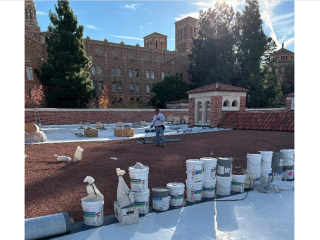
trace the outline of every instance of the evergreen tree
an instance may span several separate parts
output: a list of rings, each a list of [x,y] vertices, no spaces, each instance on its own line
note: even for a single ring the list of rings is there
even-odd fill
[[[187,92],[189,88],[188,84],[179,77],[175,76],[171,76],[165,77],[163,81],[160,82],[155,84],[151,91],[151,92],[155,93],[155,96],[151,98],[150,102],[151,102],[152,106],[160,108],[164,107],[165,102],[173,101],[188,98]]]
[[[49,107],[64,107],[68,108],[77,107],[84,107],[96,94],[89,72],[84,71],[84,69],[90,67],[92,63],[92,59],[86,56],[83,35],[83,26],[78,24],[77,18],[70,7],[68,1],[62,1],[58,0],[58,5],[55,5],[56,13],[49,12],[51,22],[48,28],[48,36],[46,36],[45,41],[48,56],[47,61],[42,64],[40,71],[37,69],[34,70],[38,77],[47,88],[48,92],[48,103]]]
[[[199,20],[197,24],[198,33],[198,37],[193,39],[193,46],[191,54],[189,54],[189,60],[193,63],[191,63],[188,71],[191,76],[191,88],[194,88],[218,82],[229,84],[231,84],[234,73],[234,53],[235,39],[233,31],[234,31],[234,12],[232,6],[229,6],[225,1],[222,3],[217,2],[214,9],[209,8],[207,12],[200,11],[199,16]]]
[[[281,66],[278,70],[279,72],[282,77],[283,81],[281,85],[281,89],[284,95],[285,94],[294,93],[294,62],[291,63],[287,64],[289,65]]]

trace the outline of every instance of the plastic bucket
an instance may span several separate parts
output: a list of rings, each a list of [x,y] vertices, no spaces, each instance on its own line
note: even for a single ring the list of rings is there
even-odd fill
[[[134,197],[135,201],[135,205],[139,208],[139,215],[145,215],[149,213],[149,199],[150,191],[149,189],[146,191],[141,193],[135,192],[133,192]]]
[[[273,151],[259,151],[261,155],[261,169],[270,169],[272,165],[272,161]]]
[[[247,154],[247,169],[249,172],[254,171],[260,171],[261,169],[261,156],[262,158],[261,154]]]
[[[203,182],[190,182],[187,180],[186,179],[187,196],[187,201],[192,202],[197,202],[201,201],[202,197]]]
[[[231,191],[234,193],[243,193],[244,191],[244,187],[245,183],[246,175],[232,175],[231,187]]]
[[[149,168],[147,167],[142,169],[138,169],[133,167],[129,167],[131,191],[135,192],[140,193],[147,191],[148,191],[148,178]]]
[[[272,173],[272,168],[268,168],[270,169],[261,169],[260,183],[268,183],[268,174],[271,173]]]
[[[216,175],[217,159],[215,158],[208,157],[200,158],[203,162],[203,166],[204,172],[203,180],[211,180],[215,179]]]
[[[283,173],[284,172],[273,172],[273,180],[277,180],[282,181]]]
[[[294,170],[288,170],[284,171],[282,176],[282,180],[287,181],[293,181],[294,179]]]
[[[104,204],[104,199],[87,199],[86,197],[81,199],[81,205],[83,209],[84,225],[88,227],[98,227],[104,224],[104,212],[103,208]]]
[[[223,177],[217,176],[217,188],[216,186],[217,194],[220,195],[224,195],[222,196],[230,195],[231,191],[231,185],[232,177]]]
[[[214,180],[204,180],[203,183],[203,187],[202,198],[205,199],[210,199],[214,198],[215,194],[216,184],[216,179],[212,179]]]
[[[277,167],[282,167],[283,165],[283,153],[281,152],[273,152],[272,161],[272,168]]]
[[[183,206],[184,194],[185,186],[183,183],[179,183],[173,182],[174,183],[169,183],[165,186],[170,189],[170,207],[176,208],[180,208]]]
[[[260,183],[261,171],[251,171],[249,172],[250,178],[250,188],[254,188],[255,187]]]
[[[217,160],[217,176],[224,177],[230,177],[232,172],[232,166],[233,158],[229,157],[219,157]]]
[[[188,159],[190,160],[186,160],[187,174],[187,180],[190,182],[202,182],[203,178],[203,161],[199,159]]]
[[[283,173],[284,169],[284,167],[273,167],[272,170],[273,173]]]
[[[152,188],[152,193],[153,209],[158,212],[165,211],[169,209],[170,201],[170,190],[169,188],[157,187],[156,188]]]
[[[283,153],[283,166],[290,166],[294,165],[294,160],[293,162],[294,156],[294,149],[283,149],[279,151]]]

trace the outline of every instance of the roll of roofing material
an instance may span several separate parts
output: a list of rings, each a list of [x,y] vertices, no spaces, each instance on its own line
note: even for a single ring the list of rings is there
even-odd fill
[[[67,233],[71,231],[71,223],[69,215],[66,211],[62,213],[54,214],[50,215],[42,216],[34,218],[25,219],[25,240],[38,239],[53,236],[55,235]]]

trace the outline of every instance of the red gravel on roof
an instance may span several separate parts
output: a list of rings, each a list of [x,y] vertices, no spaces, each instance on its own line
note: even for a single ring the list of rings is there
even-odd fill
[[[240,92],[247,92],[250,90],[240,87],[238,87],[226,84],[216,82],[216,83],[208,85],[191,90],[186,93],[188,94],[205,92],[220,91]]]
[[[238,130],[261,130],[282,131],[294,131],[294,112],[280,112],[258,113],[252,113],[246,112],[244,113],[227,113],[221,122],[219,127],[231,127]]]

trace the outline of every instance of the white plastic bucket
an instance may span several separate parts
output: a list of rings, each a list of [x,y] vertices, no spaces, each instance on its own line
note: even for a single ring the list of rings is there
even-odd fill
[[[247,170],[251,172],[252,171],[260,171],[261,167],[261,154],[247,154]]]
[[[273,180],[277,180],[282,181],[283,173],[284,172],[279,173],[275,172],[273,172]]]
[[[294,165],[294,149],[283,149],[279,151],[283,153],[283,166],[290,166]]]
[[[215,194],[216,184],[216,179],[212,179],[214,180],[204,180],[203,183],[203,187],[202,198],[205,199],[210,199],[214,198]]]
[[[270,169],[261,169],[260,183],[268,183],[268,174],[271,173],[272,173],[272,168],[268,168]]]
[[[206,157],[202,158],[199,159],[203,161],[203,170],[204,168],[203,180],[211,180],[215,179],[216,176],[217,160],[216,158]]]
[[[217,194],[220,195],[230,195],[231,191],[231,186],[232,176],[228,177],[223,177],[217,176],[217,185],[216,190],[217,188]]]
[[[135,192],[140,193],[147,191],[148,191],[148,178],[149,168],[147,167],[143,169],[137,169],[133,167],[129,167],[131,191]]]
[[[187,174],[187,180],[190,182],[201,182],[203,179],[203,161],[199,159],[188,159],[190,160],[186,160]]]
[[[234,193],[243,193],[244,191],[245,182],[246,178],[246,177],[245,173],[244,175],[232,175],[231,187],[231,191]]]
[[[149,213],[149,199],[150,191],[149,189],[146,191],[141,193],[135,192],[133,192],[134,197],[135,201],[134,200],[135,205],[139,208],[139,215],[145,215]]]
[[[282,179],[285,181],[289,180],[293,180],[294,178],[294,170],[287,170],[283,172]]]
[[[202,192],[203,184],[202,180],[201,182],[190,182],[187,180],[186,179],[187,195],[187,201],[192,202],[197,202],[201,201],[202,197]]]
[[[254,188],[255,187],[260,183],[261,171],[251,171],[249,172],[250,178],[250,188]]]
[[[174,183],[169,183],[165,186],[170,189],[170,197],[171,195],[170,202],[170,207],[177,208],[181,208],[183,203],[184,198],[184,194],[185,186],[183,183],[179,183],[173,182]]]
[[[273,151],[259,151],[261,154],[261,169],[270,169],[272,165],[272,161]]]
[[[82,199],[81,200],[81,205],[83,209],[84,225],[88,227],[98,227],[104,224],[104,212],[103,208],[104,204],[104,199],[96,199],[94,200],[90,199],[86,199],[86,197]]]

